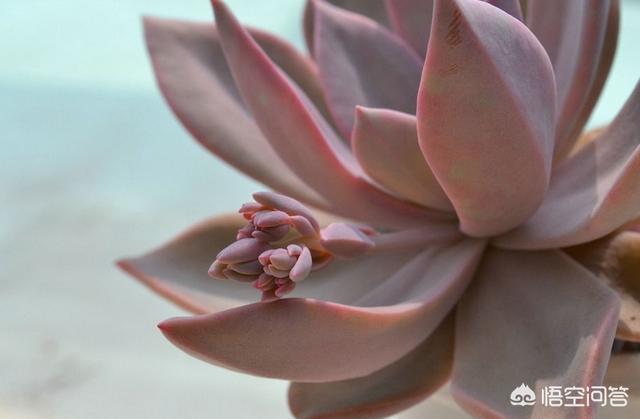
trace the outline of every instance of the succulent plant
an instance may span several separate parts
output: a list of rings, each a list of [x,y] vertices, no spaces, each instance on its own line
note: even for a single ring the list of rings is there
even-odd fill
[[[537,393],[544,385],[593,386],[602,383],[616,335],[623,341],[640,341],[640,86],[636,88],[613,122],[599,130],[581,133],[607,78],[616,46],[619,9],[618,0],[525,1],[509,0],[317,0],[308,2],[303,21],[309,57],[274,35],[241,26],[223,1],[213,0],[216,25],[150,18],[145,21],[146,39],[159,87],[180,121],[205,148],[275,191],[259,193],[235,215],[221,215],[201,223],[164,246],[142,256],[121,261],[120,266],[160,294],[197,315],[163,321],[159,327],[174,345],[205,361],[245,373],[290,380],[289,404],[296,417],[378,417],[393,414],[420,402],[448,382],[455,400],[472,415],[486,417],[592,417],[596,406],[577,407],[513,406],[507,401],[512,390],[525,382]]]

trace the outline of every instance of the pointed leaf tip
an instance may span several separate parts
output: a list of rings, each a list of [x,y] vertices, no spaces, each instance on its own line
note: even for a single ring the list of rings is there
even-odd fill
[[[175,345],[190,354],[210,363],[261,376],[307,382],[325,382],[366,376],[396,361],[414,349],[430,335],[451,310],[470,281],[483,249],[481,243],[466,242],[437,249],[428,249],[408,259],[412,261],[402,267],[394,266],[394,272],[378,278],[383,289],[378,290],[374,283],[381,270],[388,270],[389,262],[370,267],[369,273],[352,271],[342,279],[339,272],[335,287],[349,283],[342,294],[353,292],[350,288],[362,281],[363,288],[354,297],[363,299],[360,306],[347,305],[312,299],[288,298],[268,303],[256,303],[209,315],[171,319],[164,322],[166,337]],[[320,279],[300,282],[295,289],[311,286]],[[383,255],[379,255],[369,263],[379,263]],[[354,266],[363,267],[362,262]],[[331,282],[336,278],[325,278]]]
[[[292,173],[271,147],[249,115],[241,98],[223,53],[219,35],[213,23],[144,17],[144,27],[145,39],[157,83],[169,106],[190,134],[204,147],[237,169],[273,189],[287,194],[319,208],[327,208],[325,201]],[[291,45],[274,36],[264,36],[261,31],[252,30],[258,41],[279,65],[314,98],[313,85],[319,86],[315,70],[308,59],[295,51]]]
[[[335,204],[330,210],[340,215],[387,227],[404,227],[426,222],[440,216],[400,200],[384,192],[368,182],[364,177],[350,152],[301,89],[274,64],[225,6],[216,8],[216,20],[226,58],[242,97],[260,129],[279,156],[300,179]]]
[[[591,241],[607,235],[637,217],[640,210],[640,120],[640,81],[617,116],[606,129],[599,133],[598,137],[557,166],[543,203],[526,223],[496,239],[495,243],[502,247],[525,249],[536,249],[571,246]]]
[[[431,395],[450,378],[453,356],[453,315],[449,315],[429,337],[411,352],[395,362],[367,376],[348,380],[319,383],[292,383],[288,393],[289,405],[296,418],[326,418],[330,417],[353,418],[386,417],[406,409]]]
[[[420,57],[397,36],[382,26],[363,16],[343,10],[326,2],[315,2],[315,40],[314,51],[322,81],[332,113],[343,135],[347,138],[351,137],[354,121],[354,110],[357,105],[388,108],[415,114],[415,98],[418,88],[422,63]]]
[[[356,122],[352,138],[352,147],[354,155],[366,173],[378,182],[401,197],[429,208],[448,211],[452,211],[452,205],[442,189],[420,151],[417,132],[415,116],[391,110],[366,108],[358,106],[356,110]]]
[[[484,2],[472,0],[438,0],[435,4],[433,25],[418,100],[417,122],[421,148],[429,165],[456,209],[464,232],[473,236],[488,236],[509,230],[528,218],[541,203],[549,181],[552,160],[555,110],[555,86],[551,64],[542,46],[522,22]]]
[[[580,404],[575,407],[563,406],[561,410],[538,402],[535,406],[518,406],[509,403],[509,394],[522,382],[527,383],[538,395],[545,386],[601,386],[609,358],[618,316],[619,300],[611,289],[605,286],[586,269],[558,250],[539,252],[508,252],[492,249],[486,254],[476,276],[457,306],[454,366],[452,385],[454,397],[463,408],[476,417],[527,418],[594,418],[594,405]]]
[[[527,24],[545,48],[553,64],[557,86],[558,120],[556,131],[556,141],[555,156],[557,161],[569,151],[577,138],[576,128],[580,128],[579,124],[586,122],[586,115],[580,115],[590,106],[589,97],[598,82],[599,63],[602,58],[610,12],[610,0],[584,0],[570,1],[528,0]]]
[[[433,7],[433,0],[385,0],[385,3],[391,24],[395,32],[401,37],[423,58],[426,54],[427,47],[432,19]]]

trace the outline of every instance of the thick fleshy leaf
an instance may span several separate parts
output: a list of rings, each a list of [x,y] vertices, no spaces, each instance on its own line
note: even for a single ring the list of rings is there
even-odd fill
[[[623,340],[640,342],[640,232],[631,230],[618,232],[596,241],[565,249],[568,254],[586,267],[617,292],[621,300],[621,310],[616,337]]]
[[[528,29],[518,20],[484,2],[468,0],[439,0],[435,2],[434,19],[418,102],[417,123],[421,149],[436,177],[453,204],[460,219],[462,231],[473,236],[489,236],[509,230],[522,222],[534,212],[542,200],[549,180],[553,145],[555,91],[552,68],[542,47]]]
[[[581,112],[568,137],[569,144],[564,148],[572,154],[581,139],[580,135],[583,130],[599,98],[610,71],[617,47],[620,19],[619,0],[610,0],[610,5],[608,19],[603,46],[599,61],[596,77],[593,83],[587,100],[585,104],[582,108]],[[565,157],[561,153],[557,158],[558,159]]]
[[[218,33],[213,25],[183,21],[146,18],[144,22],[147,45],[159,87],[174,112],[189,132],[206,148],[242,172],[277,190],[320,208],[326,208],[323,199],[297,178],[275,153],[244,108],[223,54]],[[290,71],[290,76],[304,86],[311,97],[317,96],[318,86],[314,67],[281,40],[256,32],[266,50],[270,51],[283,69]]]
[[[365,16],[385,26],[389,26],[389,21],[383,0],[319,0],[325,1],[343,9]],[[313,53],[314,35],[314,29],[315,21],[313,0],[307,0],[304,12],[304,33],[309,51]]]
[[[594,407],[574,408],[566,406],[557,408],[545,407],[540,403],[535,406],[515,406],[508,403],[511,392],[523,382],[539,395],[542,387],[552,385],[565,387],[601,385],[609,358],[619,311],[619,298],[586,269],[559,251],[524,252],[493,249],[487,252],[474,280],[458,305],[456,317],[456,342],[452,383],[452,391],[457,401],[474,416],[516,418],[543,417],[563,418],[594,417]]]
[[[597,76],[599,64],[603,48],[609,13],[610,0],[569,0],[559,2],[555,0],[530,0],[528,4],[527,23],[530,28],[544,46],[553,64],[557,86],[558,120],[556,131],[556,156],[563,156],[568,152],[576,138],[569,137],[575,126],[588,99]]]
[[[360,15],[348,12],[321,1],[315,3],[315,40],[314,51],[322,82],[329,106],[339,129],[346,138],[350,137],[354,125],[355,109],[358,105],[393,109],[415,115],[416,99],[422,66],[422,62],[418,55],[396,36],[380,25]]]
[[[166,337],[181,349],[203,360],[229,368],[262,376],[306,382],[338,381],[368,375],[396,361],[414,349],[431,334],[458,300],[472,276],[484,248],[483,241],[466,240],[450,246],[425,250],[415,257],[379,286],[364,296],[353,306],[299,298],[284,299],[269,303],[257,303],[210,315],[170,319],[159,325]],[[348,289],[350,284],[346,281],[343,286]]]
[[[483,0],[497,7],[514,17],[521,21],[523,20],[521,5],[519,0]]]
[[[213,218],[195,226],[168,243],[157,249],[140,257],[124,259],[118,262],[118,266],[155,292],[189,311],[199,314],[223,310],[258,300],[256,290],[248,286],[232,281],[215,280],[207,275],[207,271],[219,252],[235,240],[238,229],[247,223],[239,214],[229,214]]]
[[[369,252],[373,254],[391,251],[399,251],[403,249],[424,248],[436,245],[436,246],[453,243],[461,239],[465,236],[459,231],[457,223],[452,222],[448,224],[442,224],[438,226],[427,226],[399,231],[391,232],[387,232],[383,234],[374,234],[370,236],[371,240],[375,243],[375,247]]]
[[[305,94],[318,110],[329,122],[333,123],[326,101],[325,95],[322,89],[316,64],[311,58],[300,53],[294,46],[287,42],[268,32],[253,28],[248,28],[249,33],[257,43],[269,57]]]
[[[412,406],[433,393],[449,379],[453,356],[454,317],[451,315],[422,343],[408,354],[397,361],[367,376],[348,380],[324,383],[293,383],[289,390],[289,407],[296,418],[338,417],[343,418],[370,418],[385,417]]]
[[[396,33],[401,37],[422,57],[426,55],[433,10],[433,0],[385,0],[391,25]]]
[[[556,169],[547,194],[541,207],[525,224],[497,239],[496,243],[503,247],[529,249],[534,249],[571,246],[600,238],[620,227],[627,222],[635,218],[640,210],[640,82],[619,114],[598,139],[594,140],[573,156],[563,161]]]
[[[416,124],[416,118],[412,115],[384,109],[373,109],[358,107],[356,114],[356,123],[352,139],[352,146],[354,155],[367,174],[386,188],[403,198],[427,207],[445,210],[452,210],[451,203],[440,186],[424,158],[419,148]]]
[[[338,214],[381,226],[392,227],[405,227],[431,221],[437,215],[419,207],[402,201],[383,192],[368,182],[343,142],[338,138],[305,95],[288,77],[273,64],[251,37],[239,24],[225,4],[217,0],[213,3],[224,52],[242,96],[260,128],[275,150],[291,169],[306,183],[324,196],[332,205],[331,210]]]
[[[604,385],[617,387],[622,386],[629,388],[629,403],[627,407],[623,408],[609,406],[598,411],[598,419],[635,419],[635,412],[640,411],[640,394],[632,389],[637,388],[640,372],[640,354],[613,354],[609,362],[607,372],[605,376]],[[467,419],[471,417],[455,403],[446,386],[418,405],[395,416],[396,419],[437,419],[441,418],[452,419]]]

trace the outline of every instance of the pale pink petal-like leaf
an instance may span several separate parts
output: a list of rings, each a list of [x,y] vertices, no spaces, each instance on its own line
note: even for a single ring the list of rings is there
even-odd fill
[[[568,254],[586,267],[617,292],[621,300],[621,308],[616,337],[621,340],[640,342],[640,231],[628,230],[614,233],[599,240],[590,242],[577,246],[564,249]]]
[[[297,178],[280,159],[261,133],[244,108],[225,60],[218,34],[214,25],[183,21],[146,18],[144,22],[147,45],[159,87],[174,112],[190,133],[206,148],[239,170],[275,189],[320,208],[326,208],[323,199]],[[294,53],[288,52],[286,44],[276,38],[262,36],[263,46],[272,52],[282,66],[292,71],[292,77],[312,90],[316,70],[301,57],[297,58]]]
[[[226,5],[217,0],[213,3],[224,52],[239,89],[260,128],[277,153],[300,178],[334,204],[331,209],[335,213],[380,226],[393,227],[405,227],[427,222],[442,216],[403,201],[383,192],[368,182],[346,145],[338,138],[305,95],[288,77],[273,64],[251,37],[239,24]]]
[[[449,379],[453,355],[453,316],[449,316],[442,323],[428,338],[412,351],[397,361],[367,376],[348,380],[323,383],[292,383],[289,389],[289,406],[295,417],[303,419],[326,417],[355,418],[363,418],[386,417],[405,409],[419,402],[433,393]]]
[[[427,207],[443,210],[452,210],[452,205],[433,174],[422,154],[419,147],[415,116],[385,109],[373,109],[358,107],[356,114],[356,123],[351,142],[354,155],[367,174],[386,188],[403,198]]]
[[[294,46],[287,42],[268,32],[253,28],[248,28],[248,32],[269,57],[305,94],[311,101],[324,118],[333,124],[319,77],[318,69],[316,64],[311,58],[300,53]]]
[[[426,56],[427,47],[431,25],[434,4],[434,0],[385,0],[391,25],[395,32],[407,42],[422,57]],[[521,20],[522,20],[522,11],[518,0],[484,0]]]
[[[595,79],[590,90],[589,96],[585,104],[582,108],[580,114],[567,138],[571,139],[572,146],[567,146],[565,153],[571,153],[577,147],[580,140],[580,135],[584,128],[601,94],[611,68],[617,47],[620,22],[620,9],[619,0],[610,0],[608,19],[605,35],[603,48],[600,57],[597,71]],[[561,154],[556,157],[560,159],[566,156]]]
[[[484,2],[472,0],[439,0],[435,2],[434,19],[418,101],[417,123],[421,149],[433,172],[454,206],[461,222],[461,229],[471,236],[486,236],[504,232],[518,225],[533,213],[542,201],[549,180],[553,150],[555,90],[552,67],[542,47],[529,30],[517,19]]]
[[[483,0],[497,7],[514,17],[521,21],[523,20],[521,5],[519,0]]]
[[[487,252],[475,278],[458,305],[456,316],[456,337],[452,389],[455,399],[469,412],[476,416],[502,418],[581,418],[594,417],[594,407],[546,407],[539,403],[534,406],[515,406],[509,403],[510,394],[522,383],[529,386],[539,396],[544,386],[556,385],[565,388],[572,386],[584,387],[602,384],[612,346],[619,310],[619,300],[613,291],[604,285],[586,269],[559,251],[522,252],[493,249]]]
[[[192,312],[200,314],[215,312],[257,301],[261,298],[256,290],[246,284],[228,280],[216,280],[208,276],[207,271],[218,253],[236,240],[237,230],[247,223],[238,213],[215,217],[194,226],[171,241],[144,255],[125,259],[118,262],[120,267],[159,295]],[[389,278],[425,246],[455,240],[455,225],[444,228],[416,231],[416,238],[406,232],[376,236],[376,253],[351,260],[334,260],[326,267],[311,273],[310,277],[298,284],[292,296],[308,297],[346,304],[351,304]],[[428,235],[434,240],[429,243]]]
[[[433,10],[433,0],[385,0],[391,25],[396,33],[401,37],[422,57],[426,55]]]
[[[252,302],[257,300],[256,290],[247,285],[228,280],[215,280],[207,275],[207,271],[218,253],[236,239],[237,230],[247,222],[239,214],[230,214],[213,218],[193,227],[165,245],[143,256],[125,259],[118,262],[119,267],[130,274],[152,290],[183,308],[198,314],[223,310]]]
[[[389,26],[389,21],[383,0],[322,0],[344,9],[367,17],[385,26]],[[307,0],[304,12],[304,34],[308,49],[313,53],[314,45],[314,29],[315,21],[313,0]]]
[[[455,304],[471,279],[484,248],[483,241],[465,240],[457,244],[423,251],[375,289],[365,295],[353,306],[299,298],[290,298],[268,303],[256,303],[214,314],[194,317],[169,319],[160,325],[166,337],[184,351],[203,360],[232,369],[257,375],[306,382],[318,382],[344,380],[368,375],[396,361],[414,349],[431,334]]]
[[[418,55],[396,36],[380,25],[360,15],[348,12],[322,1],[315,2],[315,38],[314,51],[322,82],[329,106],[339,129],[346,138],[350,138],[355,118],[355,109],[357,105],[392,109],[408,113],[415,114],[416,100],[422,66],[422,62]]]
[[[565,1],[547,0],[529,0],[528,5],[527,24],[544,46],[553,64],[557,86],[558,120],[556,131],[556,156],[566,155],[577,137],[569,137],[587,102],[597,76],[599,62],[603,48],[609,13],[610,0],[569,0]]]
[[[566,159],[556,168],[545,199],[538,211],[523,225],[497,239],[496,243],[502,247],[528,249],[535,249],[570,246],[594,240],[604,236],[636,217],[640,209],[640,82],[629,99],[615,119],[600,136],[571,157]]]

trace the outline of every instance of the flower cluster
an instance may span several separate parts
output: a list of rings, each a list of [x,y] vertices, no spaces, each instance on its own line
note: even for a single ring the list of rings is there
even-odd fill
[[[220,251],[209,270],[209,276],[218,279],[229,279],[241,282],[250,282],[254,287],[262,292],[262,301],[268,301],[278,299],[292,292],[297,284],[305,279],[313,271],[323,268],[336,256],[352,257],[365,252],[375,245],[366,234],[374,234],[373,230],[344,223],[333,223],[321,230],[318,222],[311,212],[299,202],[291,198],[271,192],[262,192],[253,194],[255,202],[243,204],[239,211],[248,223],[238,231],[235,241]]]

